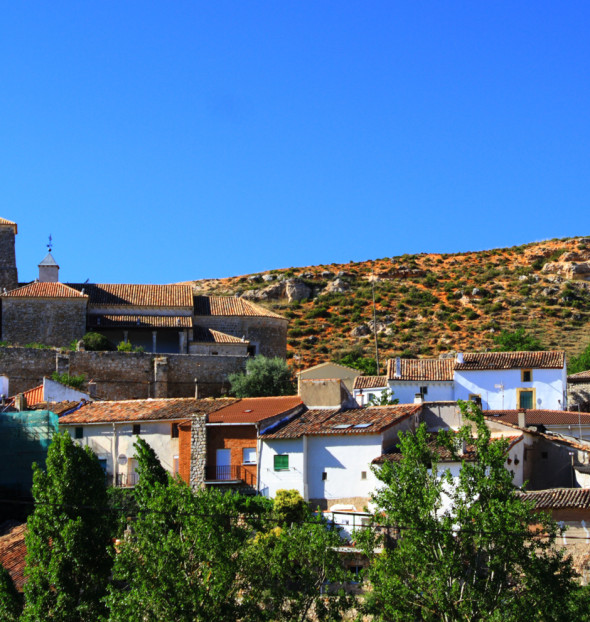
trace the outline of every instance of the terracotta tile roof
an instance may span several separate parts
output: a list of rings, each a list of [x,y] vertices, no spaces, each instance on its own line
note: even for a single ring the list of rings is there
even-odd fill
[[[55,282],[33,282],[29,284],[10,291],[1,295],[4,297],[13,297],[42,298],[89,298],[76,289],[61,283]]]
[[[421,409],[421,405],[410,405],[365,407],[350,410],[332,409],[315,409],[306,411],[280,428],[262,435],[263,439],[299,438],[304,435],[322,435],[377,434],[413,415],[418,413]]]
[[[357,376],[354,381],[353,389],[360,389],[383,388],[388,387],[387,376]]]
[[[430,434],[427,445],[431,452],[438,457],[439,462],[454,462],[456,459],[448,448],[439,445],[436,434]],[[401,461],[402,455],[397,444],[387,449],[382,455],[373,460],[373,464],[382,464],[387,461],[393,462],[397,462]],[[476,447],[472,444],[467,444],[464,452],[457,459],[468,461],[473,461],[476,454]],[[509,447],[512,447],[514,444],[522,439],[522,434],[516,435],[497,437],[490,439],[493,441],[502,438],[509,441]]]
[[[401,375],[396,377],[396,359],[389,359],[387,365],[387,376],[389,380],[416,381],[452,381],[454,361],[451,359],[401,359]]]
[[[158,399],[136,400],[107,401],[88,403],[75,412],[60,418],[59,424],[80,424],[122,422],[131,421],[136,422],[158,420],[175,420],[188,418],[195,413],[210,413],[234,402],[236,398],[206,399],[182,398],[173,398],[171,399]]]
[[[19,592],[23,592],[26,547],[25,546],[25,537],[26,523],[14,525],[12,521],[8,521],[0,527],[2,535],[0,535],[0,563],[9,573],[14,583],[16,588]]]
[[[518,492],[519,496],[526,500],[534,502],[536,510],[551,509],[571,509],[575,508],[584,509],[590,509],[590,489],[586,488],[558,488],[536,491]]]
[[[256,423],[272,417],[286,413],[304,404],[297,394],[296,396],[244,398],[228,406],[221,408],[208,416],[208,423]]]
[[[590,382],[590,370],[583,371],[573,374],[567,376],[567,381],[572,383],[581,382]]]
[[[455,363],[454,369],[458,371],[479,370],[493,370],[527,368],[541,368],[556,369],[563,368],[565,361],[565,351],[540,351],[538,352],[495,352],[465,353],[463,356],[463,363]]]
[[[98,327],[102,328],[115,327],[127,327],[134,328],[138,327],[157,328],[189,328],[193,326],[192,316],[184,316],[176,315],[172,316],[156,315],[122,315],[100,314],[89,314],[87,321],[88,327]]]
[[[83,289],[90,299],[90,305],[118,306],[183,307],[192,309],[193,302],[191,286],[185,285],[123,284],[87,284],[71,284],[71,287],[81,291]]]
[[[13,227],[15,235],[16,234],[18,233],[17,228],[17,224],[13,222],[3,218],[0,218],[0,226],[9,226]]]
[[[590,425],[590,414],[586,413],[579,413],[574,411],[546,410],[528,409],[523,411],[525,415],[527,426],[544,425],[544,426],[577,424],[580,422],[585,425]],[[518,410],[487,410],[482,412],[487,418],[518,426]]]
[[[76,408],[80,403],[85,402],[85,400],[80,400],[78,401],[47,402],[40,402],[35,405],[35,410],[46,410],[50,411],[59,416],[72,410]]]
[[[194,337],[192,341],[202,343],[237,343],[246,345],[250,343],[249,341],[211,329],[200,327],[194,327]]]
[[[194,307],[196,316],[255,316],[276,318],[286,320],[283,316],[277,314],[261,306],[237,297],[223,296],[201,296],[199,295],[194,297]]]
[[[24,397],[25,395],[27,405],[32,406],[42,402],[44,398],[43,384],[38,386],[24,392]]]

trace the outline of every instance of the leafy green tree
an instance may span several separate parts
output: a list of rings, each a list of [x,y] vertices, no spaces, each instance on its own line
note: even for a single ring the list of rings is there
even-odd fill
[[[0,564],[0,622],[15,622],[18,620],[22,610],[22,599],[15,586],[7,570]]]
[[[346,352],[336,361],[338,364],[356,369],[367,375],[377,375],[377,369],[376,360],[373,358],[365,356],[363,350],[360,348],[355,348]]]
[[[276,493],[274,501],[273,514],[279,524],[283,526],[301,522],[309,517],[309,507],[298,491],[293,489],[279,489]]]
[[[494,341],[497,346],[496,350],[505,352],[510,351],[541,351],[545,349],[537,337],[526,332],[525,332],[524,328],[519,328],[514,331],[503,330],[500,334],[494,337]]]
[[[83,448],[74,443],[68,433],[64,432],[54,436],[48,451],[45,471],[34,463],[32,492],[36,507],[28,519],[25,539],[27,551],[26,562],[25,604],[22,621],[54,620],[101,620],[106,612],[102,601],[111,569],[111,523],[108,512],[103,511],[107,504],[107,498],[104,473],[95,454],[87,447]]]
[[[504,467],[507,440],[492,441],[481,412],[475,405],[462,403],[461,410],[464,418],[471,421],[477,432],[473,438],[471,426],[466,426],[457,434],[443,433],[438,440],[460,463],[459,449],[464,441],[476,446],[474,461],[463,461],[458,477],[453,478],[448,471],[439,471],[436,451],[432,450],[425,427],[421,425],[416,434],[400,435],[401,460],[396,463],[387,462],[374,472],[384,485],[374,496],[376,511],[373,519],[377,529],[366,534],[364,546],[372,561],[368,574],[372,587],[367,593],[366,608],[379,621],[405,620],[450,621],[507,620],[511,621],[587,619],[588,595],[576,583],[570,559],[554,548],[557,526],[547,515],[534,513],[530,504],[515,494],[511,474]],[[385,544],[383,554],[375,554],[375,545]],[[397,534],[394,544],[382,533]]]
[[[571,374],[577,373],[583,371],[590,370],[590,342],[583,351],[576,357],[571,358],[568,364],[568,373]]]
[[[82,341],[85,349],[89,351],[109,351],[114,350],[113,344],[103,335],[99,333],[95,332],[88,332],[83,336]]]
[[[249,359],[246,364],[246,371],[230,374],[228,378],[231,386],[231,394],[237,397],[253,397],[270,396],[293,395],[296,391],[292,372],[285,361],[279,357],[269,358],[260,355]]]
[[[372,406],[380,406],[395,405],[399,404],[399,398],[393,398],[394,392],[390,390],[386,390],[381,392],[379,396],[375,395],[372,397],[369,403]]]

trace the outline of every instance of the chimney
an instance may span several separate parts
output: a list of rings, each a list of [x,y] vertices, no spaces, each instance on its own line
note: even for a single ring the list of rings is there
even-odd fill
[[[397,378],[401,378],[401,359],[398,355],[395,360],[395,377]]]
[[[525,428],[527,427],[526,420],[526,410],[524,409],[519,409],[518,414],[518,427],[521,428]]]
[[[16,397],[15,396],[15,400],[14,404],[17,411],[23,411],[27,410],[27,401],[25,395],[22,393],[18,393]]]
[[[414,397],[414,404],[422,404],[424,400],[423,401],[423,396],[421,392],[417,393],[416,393]]]
[[[461,364],[463,364],[464,360],[464,357],[462,352],[457,352],[456,357],[456,363]]]
[[[89,398],[96,399],[97,395],[97,386],[95,380],[90,380],[87,385],[88,391]]]
[[[194,381],[195,390],[194,395],[195,399],[198,399],[199,397],[198,384],[198,380],[195,376]]]

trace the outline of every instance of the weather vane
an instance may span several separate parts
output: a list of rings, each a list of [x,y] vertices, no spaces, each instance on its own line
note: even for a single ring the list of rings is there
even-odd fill
[[[49,243],[47,245],[48,250],[51,254],[53,244],[52,243],[52,237],[50,233],[49,238]]]

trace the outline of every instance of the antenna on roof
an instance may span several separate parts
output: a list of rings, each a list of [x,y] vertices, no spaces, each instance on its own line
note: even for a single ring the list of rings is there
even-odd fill
[[[51,253],[53,245],[52,242],[52,237],[50,233],[49,238],[49,243],[46,245],[48,249],[48,252]]]
[[[375,341],[375,350],[376,366],[377,374],[379,377],[380,373],[379,357],[378,344],[377,328],[376,319],[376,315],[375,292],[375,278],[374,271],[372,271],[372,277],[371,281],[372,289],[373,318],[373,329]]]

